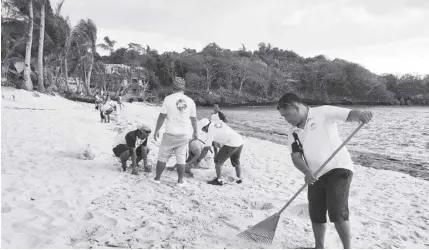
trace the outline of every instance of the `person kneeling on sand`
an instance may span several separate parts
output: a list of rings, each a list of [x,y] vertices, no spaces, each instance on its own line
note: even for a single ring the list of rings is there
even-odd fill
[[[185,172],[190,173],[191,168],[209,169],[214,159],[213,158],[213,153],[211,149],[209,149],[209,151],[203,158],[200,162],[197,162],[198,158],[203,150],[205,145],[204,141],[200,139],[194,139],[189,142],[188,146],[188,150],[189,156],[188,154],[187,162],[185,168]],[[204,118],[199,121],[199,127],[202,128],[201,124],[205,124],[204,125],[208,124],[208,118]]]
[[[147,161],[147,156],[150,150],[147,145],[148,137],[151,133],[151,129],[145,124],[142,124],[137,126],[139,127],[135,130],[120,134],[116,139],[114,145],[113,151],[116,157],[119,157],[121,161],[123,171],[126,171],[127,166],[126,165],[127,161],[131,158],[132,164],[132,170],[131,174],[137,175],[137,166],[139,162],[143,159],[144,163],[144,170],[150,173],[151,169]],[[141,140],[139,144],[137,140]],[[137,148],[136,145],[140,145]]]
[[[241,154],[243,147],[244,142],[242,136],[230,127],[225,123],[219,119],[214,119],[213,116],[211,121],[205,119],[205,123],[200,125],[203,126],[202,130],[207,133],[204,148],[200,155],[197,159],[197,162],[201,162],[208,152],[213,142],[219,143],[222,146],[219,151],[216,155],[214,159],[217,177],[214,179],[208,182],[208,184],[215,185],[223,185],[224,183],[222,176],[222,166],[229,157],[234,168],[235,166],[236,173],[238,180],[235,182],[239,184],[242,183],[241,174],[241,169],[240,160]]]

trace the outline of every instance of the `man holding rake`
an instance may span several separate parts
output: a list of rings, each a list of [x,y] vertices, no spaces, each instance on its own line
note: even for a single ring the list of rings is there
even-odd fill
[[[372,119],[373,114],[369,111],[362,111],[330,106],[323,106],[311,108],[304,104],[299,97],[292,93],[286,93],[279,101],[277,107],[280,113],[292,127],[288,134],[288,143],[291,153],[291,157],[294,164],[305,176],[305,181],[309,184],[308,189],[309,212],[314,234],[316,248],[324,248],[324,238],[326,230],[326,213],[327,211],[331,222],[333,222],[345,248],[351,248],[348,201],[349,191],[354,169],[349,152],[344,146],[321,171],[316,177],[314,173],[342,143],[337,128],[336,122],[360,122],[366,124]]]

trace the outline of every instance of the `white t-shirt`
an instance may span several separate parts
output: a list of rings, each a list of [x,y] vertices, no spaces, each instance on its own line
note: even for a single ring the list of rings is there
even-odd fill
[[[161,109],[160,113],[167,114],[166,121],[166,126],[165,133],[177,135],[192,135],[192,126],[190,118],[192,117],[196,117],[196,106],[193,100],[187,96],[183,92],[179,92],[170,95],[165,98]]]
[[[241,135],[231,128],[226,124],[219,120],[218,121],[212,122],[209,126],[207,136],[205,142],[205,146],[211,146],[213,141],[214,141],[222,145],[230,146],[231,147],[238,147],[244,144],[244,141]]]
[[[112,101],[107,101],[103,106],[102,104],[101,111],[104,112],[108,110],[111,109],[113,110],[114,106],[116,106],[116,103]]]
[[[305,127],[302,129],[295,127],[291,128],[288,133],[288,145],[291,153],[293,150],[292,146],[295,141],[292,133],[296,132],[303,147],[304,155],[308,165],[311,170],[315,171],[322,166],[322,165],[343,142],[339,135],[337,124],[338,121],[345,122],[349,114],[350,109],[331,106],[322,106],[314,108],[309,108],[307,120]],[[354,171],[353,163],[350,155],[346,147],[343,147],[337,154],[324,168],[317,176],[321,176],[331,170],[337,168],[345,168]]]

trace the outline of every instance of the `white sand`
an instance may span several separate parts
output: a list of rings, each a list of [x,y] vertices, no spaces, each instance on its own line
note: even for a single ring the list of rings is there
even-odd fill
[[[2,248],[105,248],[111,246],[139,248],[225,248],[263,247],[242,242],[235,238],[237,234],[271,215],[281,208],[303,183],[303,176],[292,166],[287,148],[267,141],[247,138],[242,158],[244,183],[217,187],[205,183],[214,176],[214,169],[195,171],[195,178],[187,178],[187,185],[181,188],[176,185],[177,173],[165,171],[160,184],[152,183],[154,173],[135,176],[119,172],[120,164],[114,157],[111,150],[112,141],[118,132],[128,127],[134,128],[137,121],[144,120],[154,129],[158,113],[156,107],[142,104],[127,104],[117,122],[101,125],[99,115],[92,105],[67,101],[63,98],[44,95],[33,97],[32,93],[2,87],[2,142],[1,161],[2,184],[1,210]],[[355,248],[429,248],[429,183],[401,173],[371,169],[357,166],[351,190],[350,205],[353,244]],[[314,243],[307,208],[306,194],[302,193],[281,216],[272,248],[288,248],[311,247]],[[341,244],[333,226],[329,225],[325,247],[332,248],[341,248]],[[151,137],[148,145],[153,149],[149,157],[150,163],[155,167],[158,148]],[[95,157],[93,160],[83,160],[76,157],[89,145]],[[229,162],[224,169],[226,176],[236,176]],[[37,108],[42,110],[23,109],[21,108]],[[175,164],[173,159],[168,165]],[[13,94],[16,101],[10,99]]]

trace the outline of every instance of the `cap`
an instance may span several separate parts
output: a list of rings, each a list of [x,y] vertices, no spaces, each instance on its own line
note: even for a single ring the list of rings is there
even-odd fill
[[[151,133],[149,132],[151,132],[151,128],[147,125],[144,123],[140,123],[137,127],[137,129],[143,132]]]
[[[186,84],[184,78],[180,77],[175,77],[173,81],[173,88],[180,90],[185,90]]]
[[[199,125],[200,128],[202,128],[208,125],[209,123],[210,125],[210,120],[206,118],[204,118],[200,120],[198,125]]]

